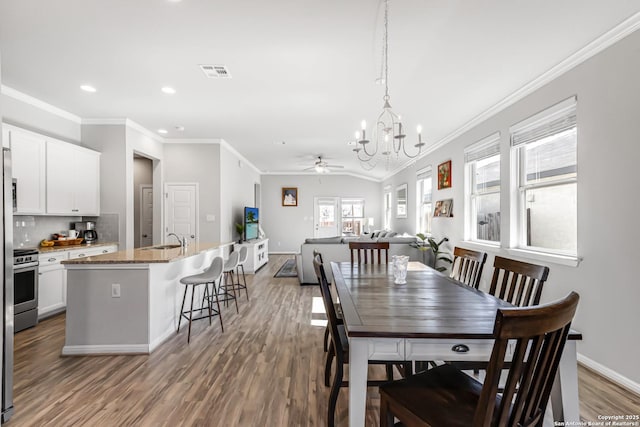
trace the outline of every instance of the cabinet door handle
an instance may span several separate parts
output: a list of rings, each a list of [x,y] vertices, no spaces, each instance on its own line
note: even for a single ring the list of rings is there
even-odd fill
[[[40,276],[44,274],[39,272],[38,275]]]
[[[87,256],[83,253],[82,253],[77,256],[79,257],[83,257]]]
[[[46,261],[51,262],[53,262],[57,260],[56,258],[50,258]]]
[[[103,250],[102,253],[108,253],[108,250]]]

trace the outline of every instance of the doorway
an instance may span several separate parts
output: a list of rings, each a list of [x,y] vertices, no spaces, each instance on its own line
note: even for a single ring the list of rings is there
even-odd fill
[[[134,248],[149,246],[153,246],[153,161],[149,158],[140,155],[136,153],[134,156],[134,219]],[[143,189],[147,189],[144,194]],[[143,235],[148,236],[143,239]]]
[[[314,197],[314,237],[318,238],[340,236],[340,231],[339,198],[335,197]]]
[[[173,233],[185,237],[192,243],[198,242],[198,214],[199,192],[198,183],[169,183],[165,185],[166,214],[165,223],[165,242],[168,234]]]

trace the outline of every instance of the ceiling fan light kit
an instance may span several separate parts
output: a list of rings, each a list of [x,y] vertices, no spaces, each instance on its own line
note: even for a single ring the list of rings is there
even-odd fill
[[[366,147],[372,142],[366,138],[367,123],[364,119],[361,123],[361,132],[355,132],[356,148],[353,149],[363,169],[368,170],[375,168],[381,159],[385,162],[385,166],[388,171],[392,155],[399,159],[401,153],[409,159],[419,156],[425,144],[421,138],[422,127],[417,125],[417,142],[414,146],[418,151],[414,154],[409,154],[406,149],[406,145],[404,140],[406,136],[403,132],[403,127],[400,116],[393,111],[390,102],[388,79],[388,0],[385,0],[384,29],[383,50],[384,78],[377,79],[385,84],[384,106],[373,128],[373,140],[376,146],[371,150]]]

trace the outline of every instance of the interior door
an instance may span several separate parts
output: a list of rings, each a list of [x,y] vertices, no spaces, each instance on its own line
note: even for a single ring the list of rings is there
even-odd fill
[[[339,198],[335,197],[316,197],[314,200],[314,237],[318,238],[340,236],[340,231]]]
[[[140,197],[141,204],[140,209],[140,247],[153,246],[153,190],[152,186],[142,186],[140,189],[141,192]]]
[[[184,236],[192,242],[198,241],[198,229],[197,225],[198,211],[198,188],[197,184],[167,184],[165,197],[167,202],[165,228],[165,242],[172,242],[172,240],[166,239],[166,235],[170,233],[174,233],[180,236]]]

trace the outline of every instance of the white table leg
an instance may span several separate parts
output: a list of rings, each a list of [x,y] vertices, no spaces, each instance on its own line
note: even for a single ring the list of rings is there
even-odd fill
[[[568,340],[565,346],[554,383],[551,395],[551,401],[554,421],[565,421],[565,426],[567,422],[579,422],[578,374],[577,367],[577,349],[575,340]]]
[[[367,384],[368,352],[368,339],[351,338],[349,344],[349,406],[349,426],[354,427],[363,427],[365,422]]]

